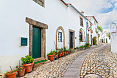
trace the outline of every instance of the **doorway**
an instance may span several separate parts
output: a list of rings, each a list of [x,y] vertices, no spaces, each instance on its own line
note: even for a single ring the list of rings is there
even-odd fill
[[[70,48],[73,48],[73,32],[70,32]]]
[[[91,45],[92,43],[92,34],[91,36]]]
[[[87,34],[87,39],[89,44],[89,34]]]
[[[70,29],[69,30],[69,49],[74,49],[75,47],[75,31]]]
[[[41,56],[41,28],[38,28],[33,26],[33,33],[32,46],[32,57],[35,58],[40,58]]]

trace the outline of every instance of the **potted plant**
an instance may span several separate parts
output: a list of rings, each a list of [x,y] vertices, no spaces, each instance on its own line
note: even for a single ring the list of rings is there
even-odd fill
[[[64,47],[65,56],[67,54],[66,47]]]
[[[18,67],[18,77],[23,77],[25,73],[25,68],[24,67],[20,67],[19,69]]]
[[[93,44],[90,44],[90,48],[92,45]]]
[[[29,72],[33,71],[32,70],[32,69],[34,62],[34,58],[30,57],[32,56],[27,55],[26,56],[21,58],[21,61],[24,63],[22,64],[26,70],[26,73]]]
[[[79,46],[80,50],[83,50],[84,46],[80,46],[80,48]]]
[[[17,68],[16,70],[12,70],[12,69],[10,65],[11,70],[12,71],[10,71],[4,74],[8,77],[6,78],[16,78]]]
[[[54,57],[52,50],[51,52],[47,54],[49,60],[52,61],[53,61],[53,57]]]
[[[62,56],[64,56],[64,52],[62,47],[59,51],[60,52],[62,53]]]
[[[20,60],[19,63],[19,68],[17,65],[16,68],[18,68],[18,77],[23,77],[25,73],[25,68],[22,66],[20,66]]]
[[[54,56],[56,60],[58,58],[59,54],[58,52],[55,52]]]
[[[62,52],[59,52],[59,57],[63,56],[62,55]]]
[[[70,54],[71,53],[71,49],[68,49],[68,53]]]

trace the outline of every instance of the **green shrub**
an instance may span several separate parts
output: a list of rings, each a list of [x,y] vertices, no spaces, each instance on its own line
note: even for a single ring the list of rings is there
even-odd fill
[[[84,47],[87,48],[89,47],[87,46],[91,45],[89,43],[85,43]]]
[[[34,58],[30,57],[32,56],[27,55],[26,56],[21,58],[21,60],[23,63],[24,64],[29,64],[33,62],[34,62]]]
[[[51,51],[51,52],[47,54],[48,55],[46,56],[51,55],[55,54],[55,51]]]
[[[84,48],[88,48],[88,46],[86,45],[84,45]]]
[[[89,45],[92,46],[92,44]]]
[[[78,49],[78,47],[75,48]]]
[[[83,46],[78,47],[82,49],[85,47]]]
[[[66,47],[64,47],[64,53],[66,51]]]
[[[62,48],[58,51],[63,51],[63,48]]]
[[[96,45],[97,42],[96,37],[93,37],[93,45]]]

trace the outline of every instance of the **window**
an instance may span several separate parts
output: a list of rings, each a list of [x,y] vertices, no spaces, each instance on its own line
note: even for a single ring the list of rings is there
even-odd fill
[[[44,0],[32,0],[41,6],[44,7]]]
[[[81,31],[80,33],[80,40],[82,43],[83,40],[83,36]]]
[[[58,32],[58,41],[61,42],[62,42],[62,32]]]
[[[83,26],[83,20],[80,16],[80,25]]]

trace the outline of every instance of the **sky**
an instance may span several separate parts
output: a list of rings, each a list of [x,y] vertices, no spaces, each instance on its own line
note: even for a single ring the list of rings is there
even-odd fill
[[[87,16],[95,16],[95,17],[97,20],[99,24],[100,25],[101,25],[104,30],[106,30],[110,29],[110,25],[113,21],[114,22],[117,24],[117,0],[64,0],[68,3],[70,3],[76,7],[80,12],[83,11],[84,11],[84,15]]]

